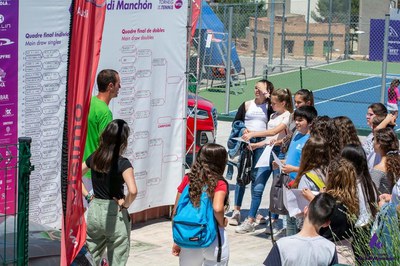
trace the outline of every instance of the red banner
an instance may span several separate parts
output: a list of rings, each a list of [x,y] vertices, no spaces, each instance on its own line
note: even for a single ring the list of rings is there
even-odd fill
[[[72,24],[69,55],[67,105],[66,109],[68,126],[67,142],[68,150],[68,164],[66,210],[62,225],[62,236],[61,265],[70,265],[82,247],[86,240],[86,224],[84,218],[84,214],[81,189],[82,183],[81,163],[86,139],[87,125],[87,117],[89,109],[91,96],[98,64],[106,9],[106,0],[75,0],[72,10]]]
[[[201,0],[192,0],[192,14],[191,31],[191,39],[193,38],[197,27],[198,20],[199,20],[201,4]]]

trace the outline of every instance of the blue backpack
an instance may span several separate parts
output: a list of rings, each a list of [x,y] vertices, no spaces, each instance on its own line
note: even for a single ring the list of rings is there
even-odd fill
[[[210,246],[214,241],[218,233],[219,235],[218,225],[214,217],[214,213],[212,201],[207,194],[205,187],[203,189],[200,200],[200,207],[194,207],[189,196],[189,183],[184,189],[181,195],[176,208],[176,213],[173,219],[173,237],[174,241],[178,246],[186,248],[204,248]]]

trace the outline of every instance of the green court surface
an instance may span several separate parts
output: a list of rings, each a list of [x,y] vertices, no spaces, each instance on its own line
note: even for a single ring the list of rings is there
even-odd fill
[[[302,75],[302,80],[303,88],[309,89],[313,91],[348,83],[353,81],[365,79],[369,75],[380,75],[382,70],[382,62],[361,61],[349,60],[324,65],[315,68],[303,68]],[[296,92],[301,87],[300,68],[297,70],[269,75],[268,79],[274,84],[275,88],[289,88],[292,92]],[[229,111],[235,111],[242,102],[254,98],[254,88],[256,81],[263,77],[247,80],[247,85],[243,85],[244,89],[244,93],[234,94],[230,93]],[[225,101],[225,87],[201,89],[199,95],[212,101],[216,107],[219,114],[225,113],[226,106]],[[400,67],[399,63],[388,63],[387,71],[388,75],[393,75],[400,74]]]

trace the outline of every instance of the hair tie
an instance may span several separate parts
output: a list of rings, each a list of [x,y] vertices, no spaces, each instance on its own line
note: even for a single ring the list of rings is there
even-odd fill
[[[395,150],[391,151],[389,151],[385,154],[388,155],[399,155],[399,151]]]

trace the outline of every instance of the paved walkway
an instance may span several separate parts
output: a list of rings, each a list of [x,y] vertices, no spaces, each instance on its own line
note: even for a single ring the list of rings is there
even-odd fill
[[[128,265],[161,265],[165,266],[172,265],[178,265],[180,259],[171,255],[172,239],[171,221],[166,219],[159,219],[148,222],[134,225],[131,235],[131,250]],[[265,225],[259,225],[254,233],[246,234],[238,234],[234,232],[235,227],[228,225],[227,229],[230,252],[230,265],[250,266],[262,264],[272,246],[271,240],[264,233]],[[225,146],[231,129],[231,122],[225,122],[219,121],[217,139],[217,143]],[[246,188],[242,209],[244,214],[248,212],[250,204],[250,189]],[[265,193],[260,208],[260,212],[265,215],[269,200],[268,193]],[[230,203],[232,208],[233,204],[235,177],[230,182]],[[269,181],[265,192],[269,191],[271,181]],[[232,214],[229,211],[228,215]]]

